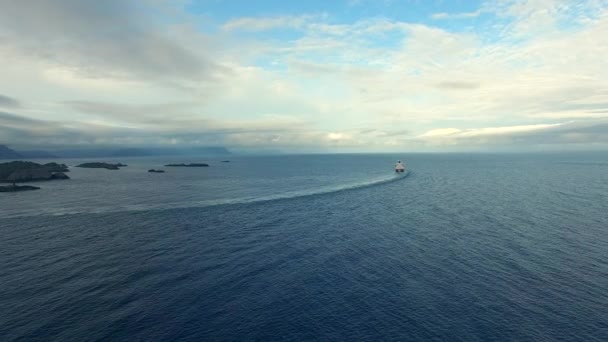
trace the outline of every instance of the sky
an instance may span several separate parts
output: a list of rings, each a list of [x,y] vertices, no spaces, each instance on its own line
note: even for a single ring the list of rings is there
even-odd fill
[[[225,146],[235,150],[313,152],[370,152],[608,150],[608,0],[561,1],[557,0],[375,0],[243,1],[205,0],[103,0],[0,0],[0,144],[28,148],[112,146]]]

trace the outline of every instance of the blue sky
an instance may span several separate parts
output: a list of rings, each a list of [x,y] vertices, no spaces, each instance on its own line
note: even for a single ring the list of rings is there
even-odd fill
[[[124,1],[34,0],[0,3],[0,63],[7,65],[0,80],[0,143],[32,147],[117,145],[122,146],[195,146],[222,145],[233,149],[350,152],[398,151],[461,151],[603,149],[608,147],[608,62],[602,57],[608,55],[608,1],[512,0],[463,1],[380,0],[308,1],[236,1],[204,0],[194,1],[142,0]]]
[[[361,16],[363,12],[378,6],[369,2],[363,6],[357,5],[356,2],[342,1],[306,1],[296,2],[274,1],[264,1],[232,3],[229,7],[225,2],[217,1],[200,1],[186,5],[187,12],[206,15],[217,20],[219,23],[241,17],[264,17],[273,16],[296,15],[303,13],[331,13],[337,16],[340,16],[342,20],[356,19]],[[380,6],[384,7],[388,4],[381,4]]]
[[[303,13],[326,13],[337,22],[354,23],[362,18],[375,17],[382,17],[402,21],[422,23],[430,23],[432,14],[441,13],[454,13],[473,12],[481,8],[482,2],[473,0],[469,1],[456,0],[452,1],[419,1],[379,0],[375,1],[365,0],[323,1],[316,0],[291,2],[285,1],[271,1],[233,2],[229,5],[224,1],[209,0],[193,2],[184,6],[189,13],[204,15],[221,22],[241,17],[264,17],[273,16],[296,15]]]

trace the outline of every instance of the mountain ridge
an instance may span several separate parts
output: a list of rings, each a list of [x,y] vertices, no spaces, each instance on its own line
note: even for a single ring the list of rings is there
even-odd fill
[[[12,149],[8,148],[8,146],[4,145],[0,145],[0,159],[14,159],[23,158],[24,156],[18,152]]]

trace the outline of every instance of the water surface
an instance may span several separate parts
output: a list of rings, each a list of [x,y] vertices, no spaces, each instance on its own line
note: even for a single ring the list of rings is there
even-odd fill
[[[209,159],[192,160],[120,159],[130,167],[117,171],[72,168],[70,181],[39,183],[43,190],[0,195],[0,340],[317,340],[431,340],[476,341],[533,340],[608,341],[608,158],[607,154],[485,155],[336,155],[233,157],[231,164]],[[166,174],[149,174],[144,171],[174,161],[210,162],[211,168],[168,169]],[[391,168],[396,159],[406,159],[412,171],[406,176],[395,176]],[[72,165],[83,161],[64,161]]]

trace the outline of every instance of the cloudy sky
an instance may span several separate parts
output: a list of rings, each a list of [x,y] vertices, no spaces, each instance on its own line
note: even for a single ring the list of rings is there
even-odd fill
[[[270,149],[286,151],[418,151],[607,149],[608,143],[608,0],[559,1],[555,0],[423,0],[321,0],[299,1],[265,0],[254,1],[84,0],[0,0],[0,142],[14,147],[93,146],[105,145],[128,146],[225,146],[235,149]]]

